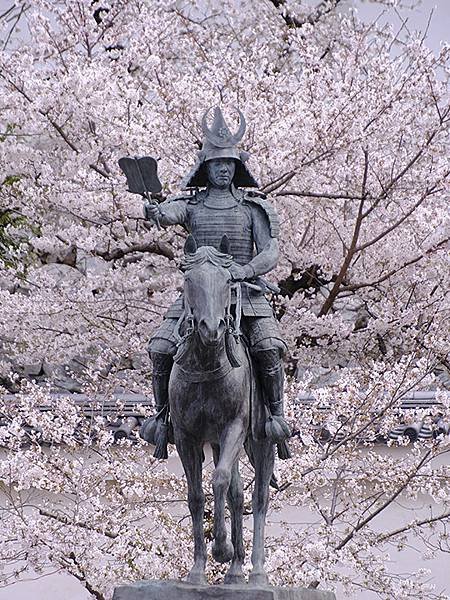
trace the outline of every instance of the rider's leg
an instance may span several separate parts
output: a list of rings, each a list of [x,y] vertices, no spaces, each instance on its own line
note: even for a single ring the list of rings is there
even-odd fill
[[[268,339],[259,343],[256,347],[252,348],[252,354],[255,360],[265,393],[266,393],[269,406],[272,416],[283,416],[283,404],[284,376],[282,363],[279,348],[273,347]]]
[[[156,416],[146,419],[142,424],[140,430],[140,434],[143,439],[155,446],[154,456],[159,459],[167,458],[167,444],[170,438],[170,427],[168,421],[168,400],[168,390],[170,375],[173,363],[173,356],[176,350],[175,337],[172,341],[173,331],[177,323],[177,319],[165,319],[151,340],[148,347],[149,352],[153,365],[152,384],[156,408]]]
[[[155,352],[151,352],[150,355],[153,365],[152,384],[153,391],[155,402],[156,412],[159,413],[167,406],[168,400],[168,388],[171,370],[173,365],[173,357],[170,353]]]
[[[265,399],[271,414],[275,419],[277,427],[269,428],[275,436],[274,442],[281,442],[290,436],[290,429],[284,418],[283,411],[284,372],[282,361],[282,357],[286,347],[280,335],[277,322],[273,319],[268,317],[245,319],[244,329],[249,339],[250,349],[262,386]]]
[[[173,364],[173,357],[176,351],[176,340],[173,333],[177,323],[177,319],[164,319],[161,325],[152,338],[149,343],[148,349],[153,365],[152,384],[156,408],[157,412],[161,412],[168,402],[168,387],[171,371]]]

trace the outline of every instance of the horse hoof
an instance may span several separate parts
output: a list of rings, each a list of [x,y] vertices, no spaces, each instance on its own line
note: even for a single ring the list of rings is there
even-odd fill
[[[212,550],[212,555],[215,560],[220,563],[226,563],[231,561],[234,555],[234,549],[232,544],[227,540],[220,544],[216,542],[213,543]]]
[[[237,574],[239,573],[227,573],[225,576],[224,580],[224,584],[241,584],[245,583],[245,578],[243,574],[244,573]]]
[[[204,573],[196,571],[196,572],[191,571],[185,578],[184,581],[187,583],[198,585],[201,584],[207,584],[207,581]]]
[[[267,574],[264,572],[252,573],[252,571],[249,575],[249,584],[254,585],[268,585],[269,583]]]

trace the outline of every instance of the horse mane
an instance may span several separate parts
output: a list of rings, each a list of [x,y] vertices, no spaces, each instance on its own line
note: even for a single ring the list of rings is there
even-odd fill
[[[189,253],[184,255],[180,266],[182,271],[188,271],[193,268],[208,262],[215,266],[225,268],[229,268],[233,262],[233,258],[231,255],[222,253],[213,246],[200,246],[195,253]]]

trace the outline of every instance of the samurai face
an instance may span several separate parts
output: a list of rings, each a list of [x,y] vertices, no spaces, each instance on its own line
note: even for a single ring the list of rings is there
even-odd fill
[[[209,181],[212,186],[221,189],[226,189],[231,185],[235,172],[235,160],[231,158],[216,158],[208,161],[206,163],[207,172]]]

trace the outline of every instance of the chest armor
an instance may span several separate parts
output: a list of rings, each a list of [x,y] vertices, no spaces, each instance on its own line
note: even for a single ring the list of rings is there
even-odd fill
[[[208,245],[218,248],[223,235],[227,235],[230,241],[230,251],[236,263],[243,265],[249,263],[254,255],[254,243],[252,231],[252,220],[250,207],[240,204],[227,208],[212,208],[201,202],[192,206],[188,223],[190,232],[194,237],[198,246]]]

